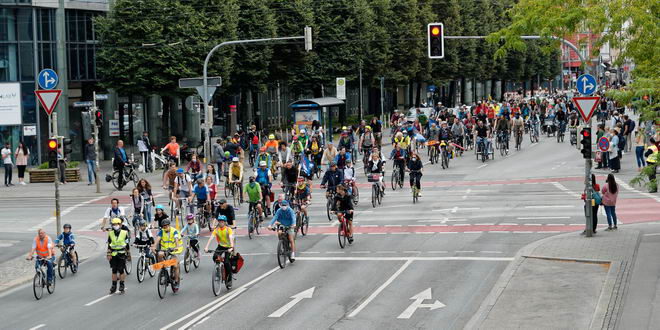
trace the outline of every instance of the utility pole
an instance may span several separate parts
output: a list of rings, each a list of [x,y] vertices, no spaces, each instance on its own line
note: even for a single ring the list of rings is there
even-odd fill
[[[363,104],[362,77],[362,60],[360,60],[359,65],[359,99],[360,97],[359,104],[359,119],[362,120],[363,118]]]
[[[61,234],[61,225],[60,202],[60,197],[59,186],[61,178],[60,177],[60,166],[65,166],[64,164],[60,165],[60,152],[62,152],[62,158],[64,155],[61,149],[63,146],[63,141],[62,137],[58,136],[57,123],[57,112],[52,112],[51,118],[53,137],[57,139],[56,159],[55,178],[54,182],[55,192],[55,209],[56,225],[57,235]]]
[[[96,155],[95,160],[96,166],[94,167],[95,171],[94,170],[94,175],[96,186],[96,193],[100,193],[100,181],[98,176],[100,164],[99,157],[99,139],[98,141],[99,130],[98,126],[96,122],[98,108],[96,102],[96,93],[94,90],[93,95],[92,121],[93,133],[95,153]]]
[[[380,120],[383,121],[384,121],[384,117],[383,119],[384,113],[384,77],[380,77]]]

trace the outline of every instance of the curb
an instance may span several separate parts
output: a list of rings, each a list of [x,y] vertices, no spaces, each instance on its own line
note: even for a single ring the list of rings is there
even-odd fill
[[[33,272],[29,274],[9,281],[6,285],[0,286],[0,293],[4,293],[13,289],[15,289],[20,286],[29,282],[33,279],[34,275]],[[99,242],[91,237],[87,236],[78,236],[78,239],[83,239],[93,242],[95,247],[92,252],[88,256],[80,258],[79,263],[82,263],[87,260],[98,255],[101,251]],[[53,275],[58,276],[57,273]],[[54,267],[54,273],[56,270]]]

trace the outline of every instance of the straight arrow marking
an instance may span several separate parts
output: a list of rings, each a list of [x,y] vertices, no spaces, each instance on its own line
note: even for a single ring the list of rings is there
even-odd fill
[[[304,299],[308,299],[312,298],[314,293],[315,287],[311,287],[311,288],[301,292],[293,296],[291,296],[292,300],[274,312],[267,317],[272,318],[279,318],[287,312],[292,308],[298,303]]]
[[[423,304],[424,300],[432,299],[432,292],[431,287],[409,298],[414,301],[396,318],[401,319],[409,319],[414,313],[418,308],[429,308],[429,310],[433,310],[445,307],[446,305],[437,300],[431,304]]]

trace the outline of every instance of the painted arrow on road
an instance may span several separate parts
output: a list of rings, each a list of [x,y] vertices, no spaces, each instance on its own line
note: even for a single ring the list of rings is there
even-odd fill
[[[316,287],[311,287],[311,288],[301,292],[291,297],[293,300],[288,303],[277,310],[267,317],[274,318],[279,318],[287,312],[292,308],[298,303],[304,299],[312,298],[315,288]]]
[[[418,308],[429,308],[429,310],[433,310],[445,307],[446,305],[437,300],[431,304],[423,304],[423,301],[426,300],[432,299],[432,294],[431,287],[425,290],[410,298],[412,300],[416,300],[396,318],[401,319],[409,319],[414,313]]]

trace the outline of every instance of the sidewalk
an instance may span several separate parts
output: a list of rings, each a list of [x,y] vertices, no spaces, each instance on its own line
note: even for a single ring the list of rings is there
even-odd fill
[[[24,255],[17,257],[0,264],[0,289],[0,293],[12,288],[31,281],[34,275],[34,261],[27,261]],[[104,247],[102,239],[85,236],[77,236],[75,249],[78,253],[80,260],[80,270],[84,272],[85,268],[84,261],[101,253]],[[57,275],[57,264],[54,269],[56,277]],[[72,275],[69,271],[67,277]],[[57,252],[58,258],[61,252]]]
[[[623,302],[641,237],[639,230],[624,228],[611,232],[601,231],[592,238],[586,238],[575,232],[551,237],[533,243],[520,250],[516,258],[503,273],[493,289],[467,325],[467,329],[614,329],[621,313]]]

